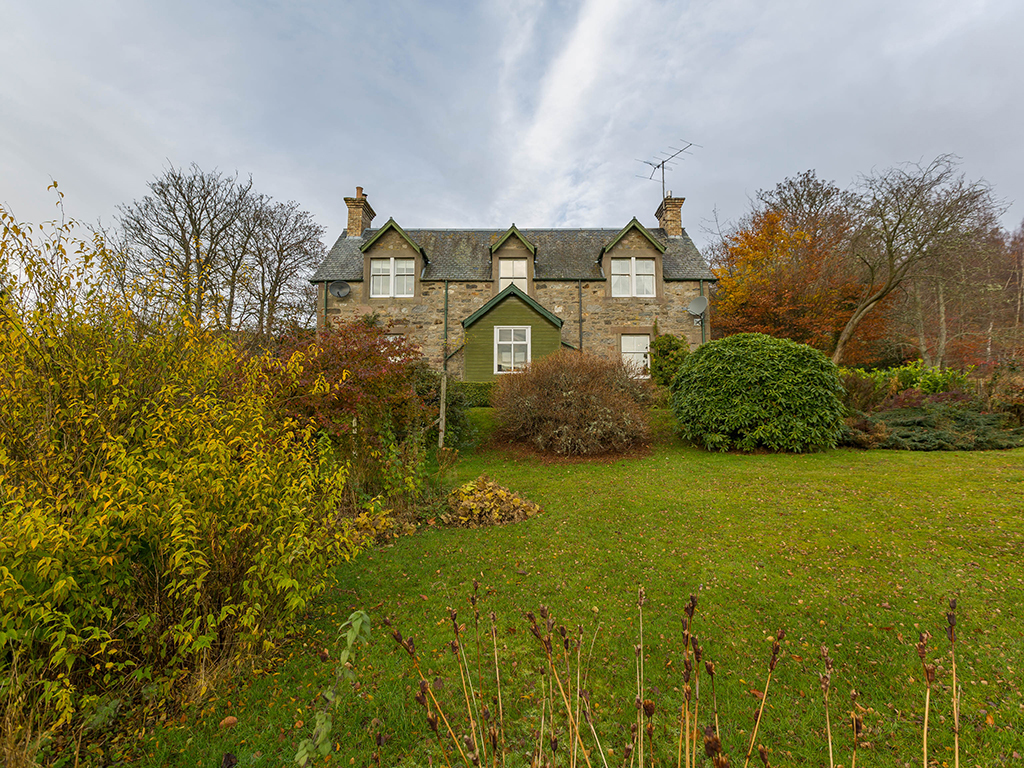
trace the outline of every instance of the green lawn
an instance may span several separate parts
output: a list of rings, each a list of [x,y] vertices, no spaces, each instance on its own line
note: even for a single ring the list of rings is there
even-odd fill
[[[462,699],[459,672],[444,644],[452,637],[447,608],[456,607],[468,633],[464,647],[477,675],[473,613],[467,601],[474,578],[480,582],[481,633],[486,641],[491,609],[497,614],[509,765],[526,765],[530,731],[539,726],[547,679],[537,673],[543,659],[522,615],[547,604],[560,624],[584,626],[584,661],[594,641],[588,685],[608,766],[621,764],[636,695],[634,644],[639,642],[637,586],[646,588],[644,615],[645,696],[656,703],[655,739],[659,765],[675,765],[682,664],[681,615],[691,592],[700,599],[693,628],[716,668],[722,740],[733,765],[742,766],[757,700],[752,692],[763,690],[772,637],[780,626],[787,631],[757,740],[769,747],[773,765],[829,765],[819,674],[821,644],[827,644],[836,663],[831,708],[837,765],[849,766],[850,690],[866,710],[858,766],[920,765],[924,685],[915,646],[920,629],[932,632],[928,658],[940,666],[930,716],[929,756],[952,766],[949,644],[945,636],[947,599],[958,598],[958,673],[963,687],[961,753],[964,765],[1024,764],[1024,703],[1019,677],[1024,657],[1024,451],[934,454],[838,450],[816,455],[715,455],[680,446],[669,438],[644,457],[563,465],[486,449],[468,455],[457,465],[457,481],[485,474],[542,505],[543,515],[512,527],[471,530],[427,528],[338,568],[338,585],[315,607],[307,634],[293,642],[273,670],[252,676],[185,712],[186,722],[148,734],[146,765],[214,765],[227,750],[239,756],[239,765],[289,765],[299,739],[311,732],[320,691],[330,685],[339,649],[336,626],[356,607],[368,611],[374,622],[374,641],[354,657],[360,687],[344,692],[335,721],[336,752],[317,765],[369,765],[376,733],[383,733],[382,765],[444,765],[429,743],[423,710],[413,701],[417,679],[408,658],[379,623],[387,615],[406,636],[414,635],[425,674],[444,678],[438,696],[453,720]],[[712,709],[703,674],[699,721],[705,725]],[[487,664],[481,667],[486,701],[495,687]],[[226,714],[239,717],[238,727],[222,731],[217,724]],[[332,658],[324,663],[316,654],[326,645]],[[568,754],[564,734],[558,765]]]

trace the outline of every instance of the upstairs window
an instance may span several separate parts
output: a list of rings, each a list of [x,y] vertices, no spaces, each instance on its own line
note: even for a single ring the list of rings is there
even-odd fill
[[[494,373],[506,373],[521,370],[531,360],[531,330],[530,326],[522,327],[505,327],[495,326],[494,331]]]
[[[527,265],[527,259],[523,258],[503,258],[499,260],[499,284],[498,288],[499,292],[505,289],[508,285],[513,284],[517,286],[523,293],[528,293]]]
[[[652,297],[656,296],[655,285],[655,259],[633,257],[629,258],[611,258],[611,288],[613,297]]]
[[[415,270],[415,259],[409,258],[393,258],[371,259],[370,268],[370,298],[409,297],[414,296]]]

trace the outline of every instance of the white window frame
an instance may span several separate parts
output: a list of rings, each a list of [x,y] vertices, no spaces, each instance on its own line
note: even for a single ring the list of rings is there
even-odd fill
[[[499,292],[505,289],[510,284],[514,284],[518,286],[523,293],[528,293],[528,260],[525,258],[499,258],[499,284],[498,288]],[[506,274],[506,266],[513,274]],[[523,274],[516,274],[521,271]],[[521,270],[516,268],[521,266]]]
[[[386,258],[370,258],[370,298],[410,298],[414,296],[415,290],[415,258],[394,257]],[[396,293],[397,278],[406,277],[412,277],[408,292]],[[387,276],[387,287],[386,292],[375,291],[375,277],[379,278]],[[375,265],[386,265],[388,271],[374,272]],[[404,269],[409,269],[411,263],[411,269],[407,272],[398,273],[397,269],[399,265]]]
[[[636,378],[650,378],[650,345],[651,337],[649,333],[622,333],[620,337],[620,352],[623,362]],[[631,349],[627,350],[627,339],[631,340],[629,346],[635,347],[635,340],[642,339],[646,341],[640,343],[646,348],[642,350]]]
[[[610,259],[610,268],[611,293],[612,297],[628,297],[655,298],[657,294],[657,272],[656,259],[652,258],[632,256],[634,257],[615,257]],[[629,281],[628,292],[624,292],[616,286],[616,277],[626,277],[626,272],[615,272],[615,267],[627,261],[629,265],[628,277]],[[638,277],[650,277],[650,293],[638,293],[639,286]],[[637,272],[637,266],[638,262],[650,265],[650,272]]]
[[[520,365],[528,365],[532,358],[532,330],[530,326],[494,326],[493,360],[493,370],[496,375],[516,372],[515,353],[515,346],[525,344],[526,350],[526,360]],[[499,344],[508,344],[512,345],[511,353],[512,367],[508,370],[499,369],[499,359],[498,352]],[[515,339],[515,331],[525,331],[525,341]],[[510,338],[506,340],[500,340],[502,331],[510,331]]]

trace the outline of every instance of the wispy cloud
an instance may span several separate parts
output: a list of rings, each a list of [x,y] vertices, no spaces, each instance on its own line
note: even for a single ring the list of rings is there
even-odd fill
[[[520,121],[507,155],[508,187],[492,207],[498,217],[503,211],[514,210],[532,225],[575,225],[586,215],[588,190],[587,171],[601,162],[593,143],[600,140],[603,122],[607,120],[610,112],[606,88],[618,89],[608,78],[614,71],[614,59],[621,51],[615,43],[630,9],[628,0],[588,0],[582,4],[561,50],[552,60],[538,81],[529,85],[536,88],[539,95],[531,114],[512,113],[509,119]],[[511,47],[515,52],[523,48],[517,39]],[[522,83],[507,88],[523,88]]]
[[[1024,5],[1018,0],[870,0],[838,4],[799,0],[493,0],[487,3],[381,1],[370,4],[269,0],[256,4],[181,0],[173,5],[97,0],[89,4],[0,0],[0,122],[0,198],[30,221],[53,214],[45,188],[52,175],[66,191],[73,216],[110,219],[117,204],[139,197],[167,162],[252,175],[261,191],[298,201],[315,213],[333,235],[344,226],[344,197],[359,183],[369,191],[379,215],[417,226],[622,226],[632,214],[651,224],[661,186],[635,176],[645,170],[635,159],[652,159],[682,138],[704,145],[669,174],[668,187],[687,198],[683,221],[700,242],[700,223],[717,207],[724,218],[739,217],[755,192],[811,167],[843,186],[871,168],[953,152],[962,156],[968,177],[986,177],[1003,197],[1020,200],[1003,221],[1013,227],[1024,213],[1024,144],[1016,134],[1024,116],[1024,80],[1019,75],[1019,31],[1024,25]]]

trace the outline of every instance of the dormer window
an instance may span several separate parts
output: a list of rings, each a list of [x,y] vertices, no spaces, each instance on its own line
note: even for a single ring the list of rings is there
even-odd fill
[[[611,267],[611,296],[616,297],[652,297],[656,296],[655,275],[655,259],[631,257],[629,258],[614,258],[610,259]]]
[[[370,260],[370,298],[409,297],[414,296],[415,278],[415,259],[411,258],[375,258]]]
[[[498,288],[499,292],[505,289],[508,285],[513,284],[524,293],[528,293],[527,258],[501,258],[499,261],[499,284]]]

